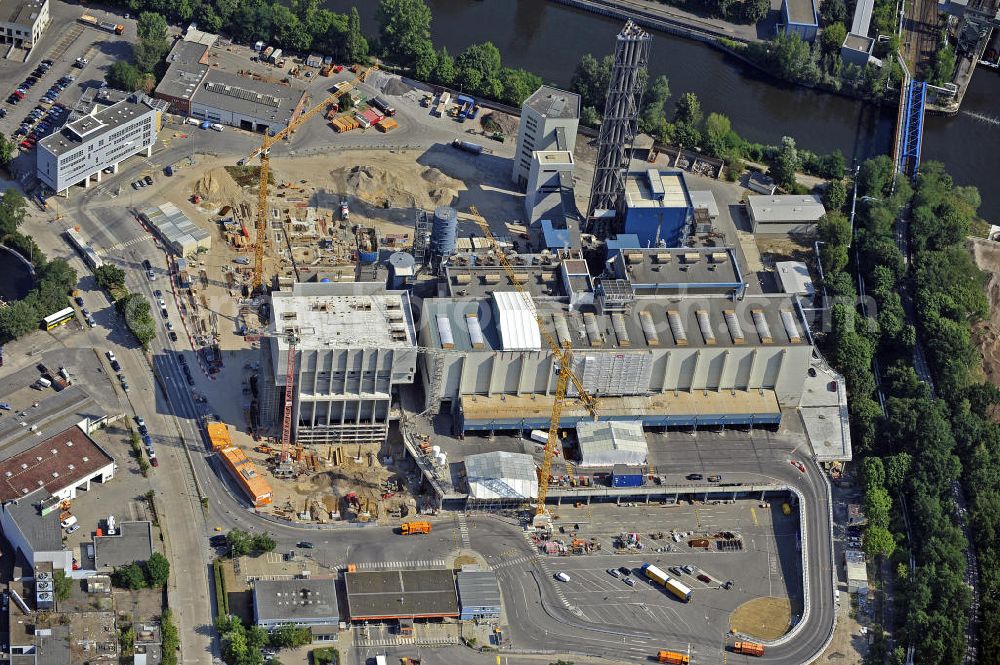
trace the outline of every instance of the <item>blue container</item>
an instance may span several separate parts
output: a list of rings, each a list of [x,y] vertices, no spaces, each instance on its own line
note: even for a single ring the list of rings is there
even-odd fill
[[[456,246],[457,226],[458,222],[456,209],[448,206],[439,206],[434,213],[430,242],[430,248],[432,255],[439,257],[446,257],[455,254]]]
[[[377,261],[379,256],[379,252],[377,251],[369,251],[365,252],[359,251],[358,255],[360,263],[365,264],[371,264]]]
[[[642,487],[644,476],[641,468],[637,467],[631,467],[624,465],[615,465],[612,472],[612,487]]]

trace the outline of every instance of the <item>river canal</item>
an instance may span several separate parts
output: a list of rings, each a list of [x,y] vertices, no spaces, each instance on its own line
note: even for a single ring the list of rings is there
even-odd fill
[[[705,44],[654,31],[649,68],[653,76],[667,75],[674,99],[687,90],[698,94],[705,112],[722,112],[731,118],[735,130],[751,141],[776,143],[783,134],[794,137],[801,146],[821,153],[839,149],[848,157],[862,158],[891,151],[896,107],[877,108],[852,99],[783,84]],[[542,0],[426,0],[433,13],[432,36],[436,46],[445,45],[454,56],[471,43],[490,40],[499,47],[507,66],[529,68],[551,84],[567,86],[581,55],[590,52],[600,56],[611,52],[622,22]],[[1000,220],[1000,189],[993,186],[1000,144],[1000,73],[984,69],[977,72],[958,117],[928,117],[924,139],[923,158],[944,161],[959,184],[978,185],[983,199],[981,214],[989,220]],[[366,34],[377,34],[376,1],[325,0],[325,6],[342,13],[357,4]]]

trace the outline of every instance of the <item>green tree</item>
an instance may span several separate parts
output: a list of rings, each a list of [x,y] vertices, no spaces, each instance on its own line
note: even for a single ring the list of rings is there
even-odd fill
[[[901,452],[887,458],[886,468],[885,473],[886,477],[885,482],[887,488],[893,491],[899,491],[903,489],[906,479],[911,472],[912,460],[911,455],[905,452]]]
[[[789,190],[794,187],[796,174],[800,167],[800,161],[794,138],[783,136],[779,147],[770,169],[770,173],[782,187]]]
[[[197,12],[197,22],[201,30],[213,33],[217,33],[221,31],[223,26],[223,19],[210,4],[204,3],[198,5]]]
[[[126,273],[122,269],[116,266],[108,264],[105,264],[95,269],[94,272],[97,285],[101,288],[109,291],[125,287]]]
[[[66,260],[60,258],[47,262],[39,272],[41,279],[54,289],[66,293],[76,285],[78,280],[76,270],[70,266]]]
[[[8,341],[16,339],[38,329],[41,318],[46,315],[39,315],[34,306],[26,300],[22,300],[11,303],[7,307],[0,309],[0,340]]]
[[[296,648],[311,643],[312,637],[310,630],[307,628],[299,628],[291,624],[281,625],[269,634],[269,645],[276,648]]]
[[[935,54],[933,66],[928,75],[928,82],[934,85],[940,86],[951,81],[956,67],[956,56],[954,50],[949,44],[939,48]]]
[[[169,562],[165,556],[158,552],[154,552],[146,563],[146,574],[148,582],[148,586],[156,588],[165,586],[168,580],[170,571],[170,566]]]
[[[19,226],[23,223],[27,212],[27,204],[23,195],[16,189],[11,188],[5,191],[0,198],[0,240],[6,240],[6,236],[14,234]]]
[[[884,487],[879,486],[866,488],[865,501],[865,511],[869,524],[877,527],[888,528],[889,524],[889,515],[892,505],[892,501]]]
[[[700,102],[696,94],[688,92],[682,95],[677,101],[675,109],[675,123],[684,123],[696,128],[700,127],[703,119],[703,115]]]
[[[513,106],[519,106],[536,90],[544,83],[540,77],[524,69],[512,69],[504,67],[501,71],[500,80],[503,87],[502,101]]]
[[[887,155],[880,155],[864,161],[861,165],[858,174],[858,187],[860,196],[870,196],[878,198],[885,196],[889,186],[892,182],[895,171],[892,159]]]
[[[601,124],[601,115],[594,106],[584,106],[581,111],[580,122],[584,125],[596,128]]]
[[[135,563],[124,566],[115,568],[111,576],[114,585],[123,588],[134,590],[146,587],[146,577],[140,565]]]
[[[881,458],[874,456],[869,456],[864,458],[863,463],[863,477],[866,487],[880,488],[885,486],[886,472]]]
[[[369,55],[369,44],[363,33],[361,28],[360,17],[356,7],[352,6],[348,16],[347,51],[348,59],[352,62],[367,62]]]
[[[657,132],[666,121],[666,105],[671,93],[667,76],[660,75],[654,79],[643,99],[643,106],[639,120],[639,127],[640,131],[652,134]]]
[[[431,12],[423,0],[379,0],[377,18],[380,28],[380,46],[386,58],[405,66],[415,67],[419,59],[426,58],[426,50],[434,51],[430,41]]]
[[[272,29],[274,38],[283,48],[301,51],[308,50],[312,44],[312,34],[302,26],[301,19],[287,7],[279,3],[275,3],[272,7],[271,13]]]
[[[258,552],[264,553],[273,551],[276,546],[276,542],[270,534],[266,532],[263,532],[252,535],[252,550]]]
[[[137,25],[138,36],[140,40],[147,40],[155,42],[165,42],[167,38],[167,23],[165,18],[159,13],[148,11],[144,11],[138,16]]]
[[[828,211],[842,211],[847,201],[848,192],[846,186],[842,180],[836,179],[829,182],[822,195],[823,203],[825,207]]]
[[[10,139],[6,135],[0,134],[0,167],[8,167],[16,154],[17,148],[16,144]]]
[[[450,55],[446,47],[442,47],[437,54],[434,76],[434,80],[445,86],[452,86],[457,75],[454,58]]]
[[[581,95],[581,106],[586,107],[593,107],[598,113],[602,113],[605,107],[607,90],[610,79],[610,73],[615,59],[610,54],[599,61],[592,55],[588,53],[583,56],[575,71],[570,84],[570,90]]]
[[[227,543],[233,557],[243,556],[249,554],[252,548],[252,535],[245,531],[240,529],[233,529],[226,535]]]
[[[742,22],[749,24],[756,24],[765,19],[770,11],[770,4],[769,0],[745,0],[742,3]]]
[[[877,525],[867,527],[863,537],[863,544],[864,550],[868,557],[874,559],[879,557],[883,558],[887,558],[891,556],[895,550],[896,544],[891,532],[886,528]]]
[[[845,24],[848,19],[848,12],[845,0],[825,0],[821,3],[820,10],[821,21],[824,26],[828,26],[835,23]]]
[[[141,344],[145,345],[155,338],[156,330],[156,323],[150,313],[150,304],[142,295],[133,293],[126,296],[116,301],[116,306],[124,315],[127,326]]]
[[[840,22],[836,22],[827,26],[821,33],[820,42],[822,50],[827,53],[839,53],[847,35],[847,30],[845,24]]]
[[[338,97],[338,106],[341,111],[347,111],[353,108],[354,104],[354,101],[352,96],[349,92],[345,92]]]
[[[72,578],[68,577],[63,570],[56,570],[54,576],[54,581],[55,597],[57,601],[64,601],[69,599],[72,595],[73,587],[74,583]]]
[[[132,92],[141,89],[143,82],[143,75],[135,66],[124,60],[117,60],[113,62],[105,76],[105,80],[110,87],[128,92]]]
[[[730,119],[724,115],[716,113],[710,113],[705,122],[704,146],[710,154],[718,156],[729,154],[736,150],[739,137],[733,132]]]

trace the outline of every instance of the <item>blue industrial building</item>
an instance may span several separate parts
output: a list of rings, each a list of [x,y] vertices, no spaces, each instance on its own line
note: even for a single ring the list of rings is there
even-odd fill
[[[624,233],[636,235],[641,247],[655,247],[659,246],[674,247],[681,245],[693,219],[693,207],[683,172],[650,169],[629,173],[626,179],[625,194],[625,214]]]
[[[818,13],[815,0],[783,0],[782,11],[786,31],[798,33],[803,42],[811,42],[816,38],[819,28]]]

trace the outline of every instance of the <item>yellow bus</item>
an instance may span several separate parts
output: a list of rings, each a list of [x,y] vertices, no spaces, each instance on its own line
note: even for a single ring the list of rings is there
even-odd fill
[[[44,318],[42,322],[42,327],[46,330],[51,330],[67,323],[74,318],[74,311],[72,307],[68,307]]]

